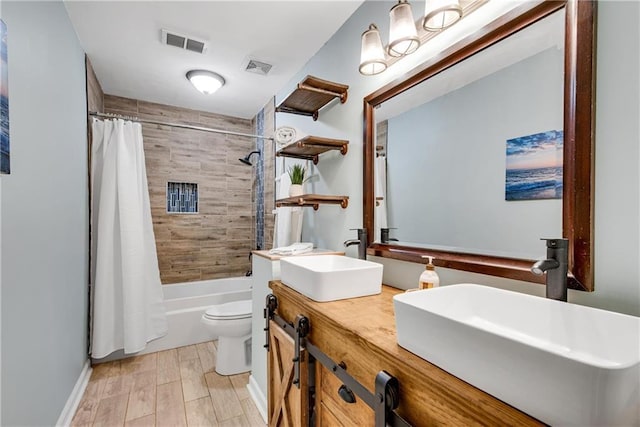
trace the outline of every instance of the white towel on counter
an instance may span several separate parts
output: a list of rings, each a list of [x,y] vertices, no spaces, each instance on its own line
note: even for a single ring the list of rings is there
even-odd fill
[[[269,251],[270,254],[279,255],[298,255],[311,252],[313,249],[313,243],[295,243],[289,246],[275,248]]]

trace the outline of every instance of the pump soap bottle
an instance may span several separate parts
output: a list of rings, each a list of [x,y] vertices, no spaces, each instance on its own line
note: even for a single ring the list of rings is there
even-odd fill
[[[428,263],[424,272],[420,275],[419,282],[419,289],[427,289],[439,286],[439,277],[435,270],[433,263],[432,265],[433,257],[424,255],[423,254],[422,258],[429,258]]]

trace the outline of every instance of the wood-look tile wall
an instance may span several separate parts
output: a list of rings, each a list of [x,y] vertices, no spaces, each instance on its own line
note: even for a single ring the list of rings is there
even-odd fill
[[[88,56],[85,56],[86,74],[87,98],[87,107],[89,111],[103,112],[104,108],[104,94],[100,84],[96,76]]]
[[[255,243],[255,210],[252,204],[253,172],[237,160],[254,149],[255,141],[250,138],[162,126],[142,124],[144,145],[153,222],[162,284],[167,284],[244,275],[250,268],[249,254]],[[245,133],[253,133],[254,129],[250,120],[114,96],[104,95],[104,112],[133,116],[138,118],[196,125]],[[198,183],[199,201],[199,214],[168,214],[166,206],[166,187],[168,181]]]

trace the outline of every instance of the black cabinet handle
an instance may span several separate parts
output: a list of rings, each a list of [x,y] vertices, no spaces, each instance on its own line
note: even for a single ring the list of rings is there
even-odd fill
[[[342,399],[343,400],[348,403],[351,404],[356,402],[356,399],[354,393],[344,384],[339,387],[338,392],[338,393]]]

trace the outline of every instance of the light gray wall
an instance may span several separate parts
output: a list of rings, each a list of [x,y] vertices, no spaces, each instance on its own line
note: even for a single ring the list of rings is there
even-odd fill
[[[1,377],[2,359],[2,245],[0,244],[0,375]],[[2,419],[2,382],[0,378],[0,424]],[[1,194],[2,182],[0,177],[0,225],[1,225],[2,221],[1,215],[2,211],[2,192]],[[2,242],[2,227],[0,226],[0,243]]]
[[[439,53],[444,47],[471,34],[473,26],[456,25],[423,47],[416,53],[398,62],[381,74],[374,76],[362,76],[358,71],[361,34],[372,22],[376,22],[385,41],[388,30],[388,14],[395,1],[368,1],[364,3],[335,34],[293,78],[276,94],[276,105],[280,104],[304,77],[309,74],[332,81],[349,85],[348,100],[344,105],[334,102],[321,111],[317,122],[308,117],[276,112],[276,126],[293,126],[306,134],[324,137],[350,140],[347,156],[343,156],[334,151],[321,155],[318,165],[314,166],[308,162],[314,176],[305,183],[305,192],[350,196],[349,206],[344,210],[336,206],[321,206],[317,212],[306,208],[302,236],[302,241],[313,241],[317,247],[343,250],[343,240],[356,237],[355,232],[348,229],[362,227],[362,161],[363,115],[362,100],[365,96],[413,68],[429,57]],[[482,9],[493,12],[507,10],[517,5],[509,2],[490,2]],[[282,157],[276,160],[277,175],[284,172],[289,165],[300,161]],[[476,17],[467,19],[479,27],[493,19],[489,14],[476,12]],[[349,255],[357,256],[356,246],[345,249]]]
[[[85,78],[84,55],[62,2],[2,2],[2,17],[8,28],[10,115],[11,125],[11,175],[2,177],[2,383],[2,425],[55,425],[87,359],[88,206]]]
[[[639,203],[640,197],[638,141],[640,137],[638,121],[639,112],[638,85],[640,56],[639,35],[640,19],[638,2],[608,1],[599,3],[597,89],[595,191],[595,292],[570,292],[570,301],[622,312],[640,315],[639,224]],[[441,41],[434,39],[412,56],[402,60],[378,76],[365,77],[358,74],[360,35],[374,21],[386,41],[388,12],[393,2],[366,1],[334,36],[276,96],[278,105],[306,74],[350,85],[348,102],[343,105],[334,105],[321,113],[317,123],[306,117],[277,113],[277,126],[293,125],[310,134],[350,139],[349,153],[343,158],[334,153],[322,157],[316,169],[319,176],[311,185],[317,193],[349,195],[349,207],[345,210],[332,206],[321,206],[318,211],[306,210],[303,240],[315,242],[318,246],[340,250],[345,239],[355,237],[354,232],[347,229],[362,226],[362,141],[363,129],[362,98],[438,51]],[[409,267],[403,262],[385,261],[385,281],[402,287],[414,286],[423,267],[416,265]],[[530,293],[542,293],[541,286],[501,280],[453,271],[441,271],[443,285],[470,280],[497,283]],[[459,31],[455,26],[438,37],[448,38],[447,33]],[[355,246],[346,250],[349,256],[356,256]],[[484,7],[497,7],[499,2],[490,2]]]
[[[401,241],[464,248],[475,251],[502,253],[525,258],[535,258],[545,255],[545,249],[539,239],[544,236],[562,236],[562,200],[505,201],[506,140],[551,130],[561,130],[563,118],[563,52],[553,47],[388,120],[387,173],[388,226],[398,228],[392,233]],[[419,191],[406,191],[416,188],[416,182],[421,187]]]

